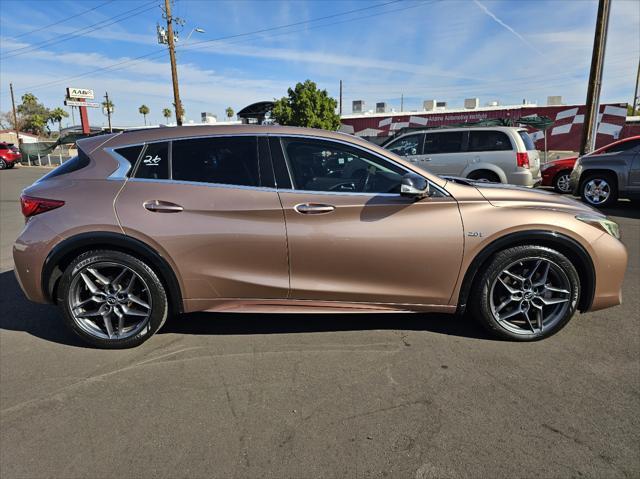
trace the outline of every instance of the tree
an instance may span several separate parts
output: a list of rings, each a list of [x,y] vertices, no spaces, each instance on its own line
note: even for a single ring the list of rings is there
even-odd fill
[[[167,108],[164,108],[162,111],[163,116],[167,122],[172,115],[172,113],[171,109]]]
[[[63,109],[59,107],[56,107],[56,108],[50,111],[49,121],[53,122],[57,122],[59,126],[59,131],[61,131],[61,124],[63,119],[69,117],[69,114]]]
[[[107,112],[111,114],[113,114],[114,110],[114,105],[113,101],[109,100],[109,101],[104,100],[101,105],[106,115]]]
[[[633,105],[628,104],[627,107],[627,116],[635,116],[640,115],[640,109],[633,110]]]
[[[25,93],[21,98],[22,102],[16,108],[23,122],[23,126],[24,130],[39,135],[43,134],[46,127],[50,119],[51,113],[43,104],[39,102],[36,96],[31,93]]]
[[[143,115],[145,127],[147,124],[146,119],[146,115],[149,114],[150,109],[149,108],[149,107],[144,104],[139,107],[139,113]]]
[[[230,106],[226,108],[225,112],[228,119],[229,121],[234,115],[234,110]]]
[[[300,126],[336,131],[340,125],[340,117],[336,113],[337,101],[328,95],[327,90],[319,90],[314,82],[307,80],[303,83],[297,83],[294,89],[288,88],[288,96],[275,101],[273,112],[274,119],[281,125]]]

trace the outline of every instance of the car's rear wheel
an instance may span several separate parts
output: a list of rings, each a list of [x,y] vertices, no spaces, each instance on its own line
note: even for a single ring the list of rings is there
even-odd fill
[[[168,303],[164,286],[156,274],[147,264],[128,254],[117,251],[103,250],[96,250],[81,254],[67,267],[62,277],[60,286],[63,315],[67,326],[84,340],[94,346],[112,349],[126,348],[139,345],[153,335],[166,321],[168,313]]]
[[[605,207],[617,202],[618,193],[615,178],[611,175],[605,173],[589,174],[582,181],[580,187],[580,193],[582,200],[591,205],[597,207]]]
[[[468,175],[468,178],[477,181],[484,182],[501,183],[499,176],[495,173],[485,170],[480,170],[472,172]]]
[[[580,284],[577,272],[570,260],[560,253],[550,248],[531,245],[510,248],[496,254],[475,284],[472,303],[476,318],[491,332],[503,338],[520,341],[529,341],[541,339],[553,335],[565,326],[575,313],[580,295]]]
[[[571,192],[570,181],[571,170],[566,170],[558,173],[554,178],[553,182],[553,186],[555,191],[562,194],[566,194]]]

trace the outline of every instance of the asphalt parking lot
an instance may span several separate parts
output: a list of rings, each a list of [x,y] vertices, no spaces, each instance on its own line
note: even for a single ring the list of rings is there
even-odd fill
[[[160,333],[136,350],[106,351],[87,349],[65,330],[55,307],[27,302],[14,279],[10,248],[23,223],[17,199],[20,190],[47,170],[38,168],[19,168],[0,172],[0,478],[200,477],[205,478],[294,477],[493,478],[640,477],[640,211],[624,201],[608,213],[620,223],[630,259],[623,290],[624,304],[616,308],[577,316],[561,333],[538,343],[522,344],[493,340],[472,322],[438,315],[340,315],[314,316],[197,314],[171,319]]]

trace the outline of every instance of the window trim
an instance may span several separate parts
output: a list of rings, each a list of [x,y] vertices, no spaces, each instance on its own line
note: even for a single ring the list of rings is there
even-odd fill
[[[267,191],[318,194],[370,196],[382,196],[401,197],[400,193],[375,193],[353,192],[336,192],[301,190],[294,189],[290,171],[286,165],[292,187],[288,188],[236,185],[166,179],[150,179],[133,177],[132,166],[127,159],[115,152],[116,149],[143,145],[142,154],[146,151],[146,147],[150,144],[183,140],[210,138],[235,137],[248,136],[274,138],[278,139],[285,163],[284,150],[282,144],[282,138],[297,138],[332,142],[358,149],[391,163],[402,169],[407,173],[420,174],[420,173],[410,169],[390,158],[351,142],[333,138],[328,138],[306,135],[271,133],[245,133],[189,136],[130,143],[102,149],[119,162],[119,168],[106,179],[144,182],[188,184],[203,186]],[[435,189],[444,197],[452,197],[446,190],[425,177],[430,187]],[[270,151],[270,160],[273,169],[274,155]],[[135,167],[139,163],[142,153],[136,162]]]

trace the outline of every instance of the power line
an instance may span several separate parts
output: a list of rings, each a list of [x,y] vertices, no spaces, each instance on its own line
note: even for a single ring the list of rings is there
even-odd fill
[[[51,27],[65,22],[69,20],[74,19],[85,14],[103,7],[109,4],[114,2],[116,0],[109,0],[105,2],[94,7],[68,17],[62,19],[39,28],[17,35],[12,38],[16,39],[24,36],[39,32],[46,29]]]
[[[151,52],[126,60],[85,72],[81,74],[52,81],[25,87],[20,91],[30,91],[84,77],[95,73],[107,71],[114,71],[124,68],[126,65],[135,63],[145,59],[150,59],[164,55],[167,52],[163,50]],[[262,33],[304,24],[312,23],[330,18],[347,15],[369,9],[382,7],[391,4],[398,3],[403,0],[394,0],[389,2],[356,9],[303,21],[296,22],[289,24],[244,33],[225,36],[210,40],[192,43],[189,47],[196,44],[217,42],[230,39]],[[311,28],[329,26],[344,22],[336,22],[331,24],[319,25]],[[381,12],[376,15],[379,15],[401,10],[400,8],[396,10]],[[348,21],[361,20],[370,16],[364,16]],[[283,32],[284,34],[295,33],[295,31],[290,32]],[[404,9],[416,7],[413,5]],[[420,5],[426,4],[422,2]]]
[[[114,16],[83,28],[72,31],[57,38],[49,40],[7,51],[2,57],[3,60],[26,54],[36,50],[44,46],[49,46],[67,41],[93,31],[102,29],[114,24],[145,12],[154,8],[156,0],[143,4]],[[153,6],[148,6],[153,4]]]

